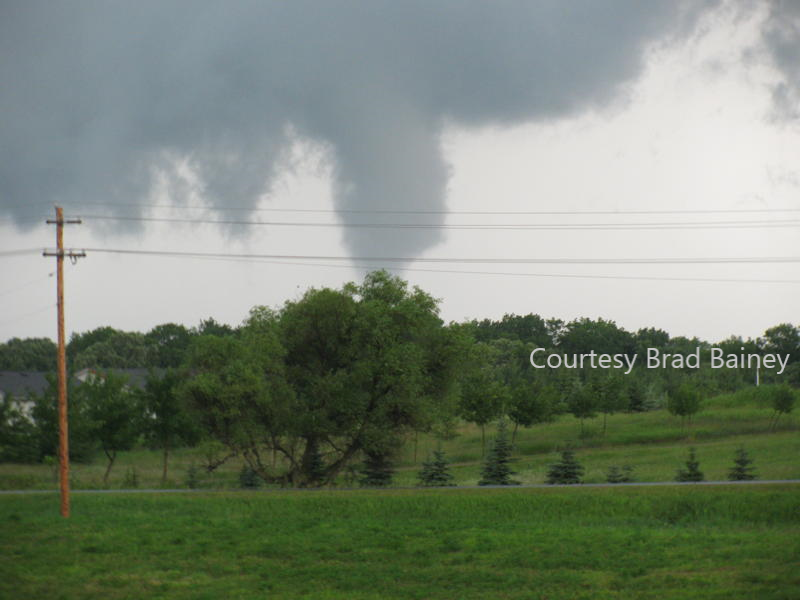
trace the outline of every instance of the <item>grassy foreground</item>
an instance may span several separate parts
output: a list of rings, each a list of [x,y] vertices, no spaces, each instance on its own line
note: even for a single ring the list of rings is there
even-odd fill
[[[393,490],[389,491],[73,495],[73,516],[65,521],[58,516],[56,494],[0,496],[0,598],[311,598],[316,599],[453,598],[655,598],[785,599],[800,598],[800,487],[783,484],[758,486],[627,488]]]

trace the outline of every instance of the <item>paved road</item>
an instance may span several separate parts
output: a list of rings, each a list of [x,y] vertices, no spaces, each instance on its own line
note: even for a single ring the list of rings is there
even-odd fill
[[[482,489],[541,489],[564,488],[648,487],[663,486],[723,486],[738,485],[745,486],[775,484],[800,484],[800,479],[790,480],[718,481],[688,482],[640,482],[615,484],[603,483],[596,483],[572,485],[556,484],[558,485],[536,484],[513,486],[458,486],[442,488],[404,487],[376,488],[391,490],[428,490],[432,489],[447,490]],[[224,489],[121,489],[71,490],[71,494],[167,493],[225,493],[251,491],[270,492],[294,492],[301,493],[305,492],[322,491],[341,492],[366,489],[364,488],[324,488],[320,489],[276,488],[266,488],[258,490]],[[0,495],[53,494],[60,493],[57,488],[52,490],[0,490]]]

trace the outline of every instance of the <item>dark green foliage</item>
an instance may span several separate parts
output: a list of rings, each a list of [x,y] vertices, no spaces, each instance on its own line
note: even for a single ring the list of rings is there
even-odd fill
[[[546,484],[580,484],[582,481],[582,476],[584,472],[584,468],[576,459],[574,452],[570,447],[561,452],[561,460],[557,463],[550,465],[546,480]]]
[[[443,326],[434,298],[381,270],[368,274],[362,285],[346,284],[341,290],[311,289],[299,300],[287,302],[280,311],[255,306],[244,326],[233,335],[198,335],[191,342],[186,361],[191,375],[181,388],[183,397],[197,409],[207,430],[232,452],[246,457],[264,480],[289,485],[322,485],[332,481],[362,452],[386,454],[410,431],[432,431],[438,420],[452,416],[457,393],[456,378],[464,344],[457,333]],[[275,468],[265,463],[276,454],[283,459]],[[315,443],[325,447],[324,463],[314,456],[319,450]]]
[[[75,344],[71,342],[72,352],[70,367],[76,370],[86,368],[141,368],[150,366],[152,362],[152,348],[143,334],[136,332],[127,332],[115,330],[108,328],[100,328],[96,336],[92,335],[93,331],[83,336],[89,336],[87,340],[79,335],[73,337]],[[99,340],[85,347],[85,341],[95,339]]]
[[[584,424],[585,419],[596,417],[597,402],[594,393],[588,385],[582,385],[575,381],[567,398],[567,402],[570,411],[574,416],[580,420],[581,428],[581,436],[585,435]]]
[[[632,474],[633,469],[631,466],[627,465],[621,467],[614,465],[608,468],[606,481],[613,484],[622,483],[628,483],[633,481]]]
[[[749,456],[746,450],[742,447],[737,449],[734,460],[734,466],[729,472],[728,479],[732,481],[744,481],[756,479],[755,469],[752,465],[753,461]]]
[[[256,489],[260,487],[262,483],[262,480],[256,471],[248,465],[244,465],[239,474],[239,484],[241,488],[248,489]]]
[[[647,387],[644,380],[632,372],[626,379],[625,394],[627,397],[627,410],[630,412],[643,412],[648,410],[648,394]]]
[[[151,365],[162,368],[177,368],[182,364],[192,336],[191,332],[184,326],[172,323],[168,323],[156,326],[145,335],[146,340],[151,349],[150,353]]]
[[[482,449],[482,455],[485,455],[485,429],[486,425],[501,415],[510,397],[510,391],[508,386],[501,378],[498,365],[501,359],[500,349],[491,343],[478,343],[472,344],[467,353],[467,362],[462,373],[461,386],[461,395],[458,407],[458,414],[465,420],[481,427]]]
[[[200,439],[201,431],[198,421],[185,405],[178,393],[179,387],[183,380],[175,370],[167,370],[160,377],[151,373],[147,380],[144,390],[139,393],[143,403],[144,413],[143,432],[154,447],[161,449],[163,454],[162,471],[162,482],[167,479],[169,451],[183,444],[195,445]]]
[[[71,461],[80,462],[89,462],[97,450],[98,443],[93,431],[95,426],[88,414],[85,395],[78,393],[73,379],[69,377],[67,389],[69,445],[69,456]],[[39,451],[39,461],[48,456],[58,456],[59,440],[57,398],[57,381],[55,375],[47,375],[48,386],[40,395],[33,395],[32,419],[35,424]]]
[[[201,321],[196,331],[196,335],[212,335],[220,337],[224,337],[234,335],[235,331],[233,328],[226,324],[219,323],[211,317]]]
[[[764,335],[765,347],[766,352],[784,355],[789,355],[789,363],[800,362],[800,327],[796,327],[789,323],[783,323],[766,330]]]
[[[307,447],[303,457],[304,462],[303,467],[303,472],[306,478],[304,485],[312,487],[320,484],[324,482],[326,471],[326,465],[319,446],[319,443],[315,437],[307,441]]]
[[[363,487],[385,487],[391,484],[394,471],[394,467],[389,453],[382,451],[369,451],[365,453],[365,458],[360,473],[359,484]]]
[[[56,371],[56,344],[48,338],[13,338],[4,343],[0,344],[0,371]]]
[[[128,387],[126,378],[110,372],[98,373],[76,388],[71,398],[78,399],[85,408],[86,417],[90,425],[89,429],[91,438],[97,441],[108,459],[108,465],[103,478],[104,484],[107,480],[118,452],[130,449],[140,435],[143,418],[141,404],[137,395]]]
[[[483,486],[490,485],[519,485],[520,482],[510,479],[515,473],[510,467],[512,449],[505,422],[501,421],[498,428],[498,432],[495,440],[487,456],[481,471],[481,478],[477,484]]]
[[[605,435],[607,427],[607,417],[617,411],[626,407],[628,400],[624,387],[625,383],[622,376],[612,371],[604,374],[593,379],[590,385],[590,389],[594,396],[594,401],[597,409],[603,413],[603,434]]]
[[[608,321],[601,318],[595,320],[587,318],[579,318],[567,324],[559,340],[559,350],[566,354],[578,354],[593,351],[599,354],[606,353],[611,355],[618,354],[624,354],[633,355],[636,350],[634,335],[619,327],[612,321]]]
[[[514,429],[515,433],[517,426],[528,427],[538,424],[552,421],[558,408],[559,398],[559,391],[552,385],[542,385],[532,381],[523,381],[513,386],[508,413],[509,418],[515,425]],[[514,439],[512,434],[512,444]]]
[[[674,415],[682,417],[682,424],[690,423],[693,415],[696,414],[700,407],[700,393],[693,385],[688,382],[684,382],[668,393],[667,407],[669,412]]]
[[[782,384],[773,387],[770,394],[771,405],[774,411],[771,423],[771,428],[775,428],[779,419],[783,415],[788,414],[793,410],[797,397],[796,392],[787,384]]]
[[[126,489],[134,489],[138,488],[139,484],[139,478],[138,473],[135,467],[129,467],[126,471],[122,486]]]
[[[427,487],[439,487],[454,486],[453,477],[449,469],[449,464],[441,450],[435,450],[432,459],[423,463],[422,468],[418,476],[421,485]]]
[[[186,486],[191,489],[195,489],[199,487],[201,470],[198,466],[193,463],[189,465],[189,466],[186,472],[186,476],[185,481]]]
[[[686,462],[686,469],[682,468],[677,471],[676,481],[683,482],[697,482],[704,481],[704,475],[699,469],[699,461],[696,459],[695,448],[689,448],[689,456]]]

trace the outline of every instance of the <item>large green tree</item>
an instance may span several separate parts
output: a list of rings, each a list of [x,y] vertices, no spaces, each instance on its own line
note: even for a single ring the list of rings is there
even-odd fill
[[[492,344],[479,342],[472,345],[466,353],[466,360],[461,376],[461,393],[457,412],[464,420],[477,425],[481,428],[482,456],[485,456],[485,431],[486,425],[501,416],[506,409],[511,396],[509,387],[502,377],[500,349]]]
[[[289,302],[278,312],[258,307],[235,337],[200,336],[190,347],[188,365],[191,375],[182,390],[199,409],[209,430],[232,450],[240,452],[264,480],[295,485],[317,486],[330,482],[347,466],[364,455],[386,453],[397,446],[405,433],[432,428],[437,418],[452,408],[456,395],[455,376],[459,359],[458,334],[442,325],[435,300],[417,288],[411,289],[401,280],[380,271],[369,274],[361,285],[349,284],[340,290],[310,289],[300,300]],[[284,458],[273,468],[264,458],[273,450]]]
[[[177,392],[183,379],[177,371],[170,369],[160,375],[154,372],[149,375],[144,389],[140,392],[143,406],[144,425],[143,430],[152,445],[162,450],[162,484],[167,481],[169,452],[182,444],[194,444],[200,439],[200,428],[192,412],[187,411]]]
[[[90,424],[91,437],[98,442],[108,460],[107,467],[102,480],[106,483],[119,452],[130,449],[140,436],[142,429],[142,416],[141,405],[135,392],[128,386],[126,377],[108,371],[90,377],[87,381],[76,387],[72,397],[78,397],[84,408],[87,419]]]

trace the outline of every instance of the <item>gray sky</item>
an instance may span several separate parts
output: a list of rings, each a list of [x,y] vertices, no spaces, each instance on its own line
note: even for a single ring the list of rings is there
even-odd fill
[[[602,316],[632,330],[648,325],[716,341],[731,334],[756,336],[779,322],[797,322],[800,284],[657,280],[643,278],[799,280],[797,264],[476,264],[425,262],[435,258],[496,259],[766,257],[800,256],[798,227],[774,226],[800,220],[800,108],[800,3],[707,2],[297,2],[236,3],[4,3],[0,11],[0,338],[55,335],[53,260],[36,255],[2,256],[2,251],[53,246],[54,231],[41,223],[57,202],[85,222],[66,229],[66,244],[71,247],[353,258],[349,261],[302,260],[302,264],[109,254],[94,251],[67,271],[67,330],[82,331],[102,325],[143,331],[163,321],[194,325],[205,316],[238,324],[254,304],[279,305],[311,286],[336,286],[364,275],[358,257],[406,258],[367,264],[389,267],[439,298],[447,321],[533,312],[565,319]],[[457,226],[623,224],[657,224],[655,229],[462,229]],[[328,227],[157,222],[140,218],[332,224]],[[667,225],[707,222],[769,221],[769,226],[697,228]],[[358,227],[374,223],[427,225],[419,229]]]

